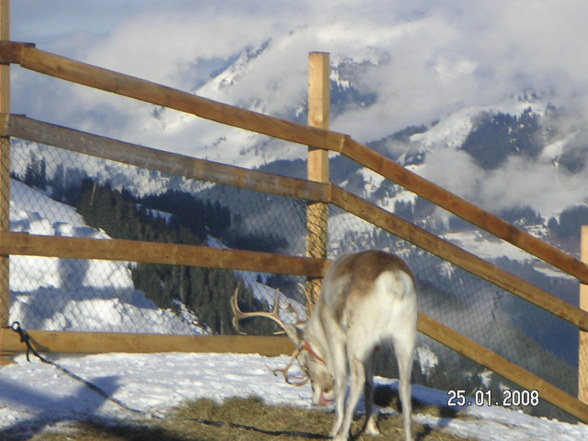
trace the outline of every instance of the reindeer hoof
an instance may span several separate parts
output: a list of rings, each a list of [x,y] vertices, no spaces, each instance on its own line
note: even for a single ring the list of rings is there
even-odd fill
[[[380,435],[381,433],[376,424],[375,420],[372,418],[370,418],[366,426],[366,432],[371,435]]]

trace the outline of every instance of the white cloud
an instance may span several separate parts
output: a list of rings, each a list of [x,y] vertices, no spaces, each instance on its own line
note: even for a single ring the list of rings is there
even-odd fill
[[[588,2],[581,0],[543,1],[511,0],[456,0],[434,1],[375,0],[367,1],[221,0],[213,2],[203,0],[129,1],[105,0],[101,2],[62,0],[48,7],[42,0],[22,0],[13,4],[13,34],[24,40],[38,37],[42,49],[52,50],[99,65],[186,90],[192,90],[211,72],[204,67],[236,56],[246,47],[255,47],[270,38],[271,50],[259,56],[242,76],[237,86],[225,89],[218,99],[236,104],[265,100],[263,111],[279,115],[292,103],[300,104],[305,100],[307,52],[315,50],[330,51],[333,61],[351,57],[381,64],[376,67],[368,67],[359,79],[362,90],[377,93],[377,102],[366,108],[350,111],[332,119],[332,129],[350,134],[363,142],[376,139],[409,125],[428,123],[462,107],[492,105],[526,88],[533,88],[556,104],[581,109],[588,115],[588,58],[584,56],[588,30],[584,23],[588,10]],[[73,118],[79,121],[94,118],[87,126],[97,126],[101,115],[110,129],[119,125],[126,132],[144,123],[132,121],[134,111],[143,119],[149,108],[114,99],[109,95],[68,88],[57,108],[50,102],[65,86],[49,87],[44,79],[26,89],[16,84],[17,109],[25,114],[34,106],[40,117],[63,123]],[[30,13],[34,9],[45,16],[41,27],[37,14]]]
[[[433,151],[427,154],[426,162],[416,171],[422,176],[461,197],[495,213],[508,209],[530,206],[545,218],[556,217],[566,208],[580,203],[588,199],[588,188],[585,184],[585,176],[581,173],[573,174],[556,167],[550,162],[533,161],[526,158],[516,156],[510,157],[502,167],[492,170],[481,169],[465,151],[446,148]]]
[[[472,201],[477,199],[480,192],[480,188],[483,183],[484,171],[478,166],[470,155],[464,151],[450,148],[432,150],[426,157],[426,163],[417,171],[421,176],[468,200]]]
[[[548,163],[539,163],[526,160],[520,157],[512,157],[506,162],[505,166],[479,176],[479,183],[480,193],[474,200],[478,201],[484,207],[494,212],[504,209],[531,206],[545,218],[557,216],[566,208],[580,203],[588,198],[588,189],[585,184],[585,177],[582,173],[576,174],[567,173]]]

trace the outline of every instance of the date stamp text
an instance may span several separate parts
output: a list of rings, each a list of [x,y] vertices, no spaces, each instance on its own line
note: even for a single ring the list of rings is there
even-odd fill
[[[523,390],[505,389],[499,395],[489,390],[476,390],[472,396],[467,396],[465,390],[448,390],[447,406],[450,407],[485,406],[522,407],[534,407],[539,404],[540,396],[538,390]]]

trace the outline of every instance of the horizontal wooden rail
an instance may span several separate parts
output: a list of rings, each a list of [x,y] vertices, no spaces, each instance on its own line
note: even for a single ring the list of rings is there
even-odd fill
[[[317,277],[321,277],[330,263],[323,259],[289,256],[239,250],[227,250],[198,246],[111,239],[112,240],[33,235],[22,233],[0,232],[0,255],[23,255],[66,258],[93,259],[210,267]],[[440,257],[566,320],[584,330],[588,330],[588,313],[452,244],[334,185],[332,191],[332,202],[339,207]]]
[[[386,178],[412,191],[433,203],[504,240],[537,257],[588,284],[588,265],[559,249],[513,225],[493,214],[486,211],[462,198],[423,178],[380,154],[348,137],[340,152]]]
[[[206,119],[301,144],[320,147],[326,145],[335,148],[341,143],[344,136],[336,133],[311,127],[232,106],[135,77],[70,59],[37,49],[34,44],[2,41],[0,45],[0,63],[18,63],[24,68],[57,78],[161,106],[192,114]]]
[[[328,188],[325,184],[267,173],[190,157],[125,142],[32,119],[18,115],[0,115],[0,121],[5,121],[0,126],[0,136],[10,136],[60,148],[75,152],[139,167],[194,179],[203,180],[250,190],[319,202],[326,202]]]
[[[427,231],[337,186],[331,186],[331,200],[333,204],[348,212],[357,216],[454,264],[467,271],[504,289],[566,320],[584,330],[588,330],[588,312],[582,310],[526,281],[515,276],[510,273],[447,241],[442,239]]]
[[[341,153],[458,216],[535,256],[588,284],[588,265],[505,221],[423,178],[343,134],[295,123],[200,97],[165,86],[49,53],[35,48],[33,44],[3,41],[0,45],[0,63],[17,63],[25,68],[65,80],[192,114],[210,120],[304,145],[309,145]]]
[[[202,246],[184,245],[114,239],[95,239],[71,237],[33,235],[25,233],[0,232],[0,255],[17,255],[119,261],[219,268],[314,277],[322,277],[328,262],[324,259],[290,256],[240,250],[217,249]]]
[[[35,348],[41,352],[58,353],[104,353],[115,352],[138,353],[179,352],[238,353],[255,353],[266,356],[274,356],[293,353],[294,347],[288,337],[262,336],[232,336],[228,335],[194,336],[184,335],[138,334],[94,332],[62,332],[29,330]],[[13,352],[26,351],[26,347],[20,340],[18,335],[10,329],[2,328],[0,332],[0,348],[6,351]]]
[[[541,399],[548,401],[583,422],[588,424],[588,404],[582,402],[575,397],[499,355],[487,348],[471,340],[439,322],[420,312],[418,327],[419,331],[447,346],[509,380],[528,390],[538,390]]]

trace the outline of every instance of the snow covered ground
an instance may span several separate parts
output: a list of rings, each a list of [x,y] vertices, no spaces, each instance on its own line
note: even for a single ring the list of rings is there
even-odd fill
[[[111,396],[131,408],[163,416],[167,410],[185,401],[202,397],[221,401],[229,397],[258,395],[270,404],[287,403],[298,406],[310,407],[310,385],[299,388],[288,385],[279,377],[272,376],[271,369],[284,366],[288,360],[286,356],[269,358],[255,355],[217,354],[189,354],[168,353],[164,354],[106,354],[77,357],[63,357],[57,360],[59,364],[99,386]],[[50,428],[59,428],[59,423],[93,417],[124,419],[137,417],[50,366],[35,359],[29,364],[24,356],[18,356],[15,364],[0,368],[0,434],[5,430],[24,432]],[[527,440],[574,441],[588,439],[588,426],[568,424],[534,417],[497,407],[472,407],[463,410],[472,418],[444,418],[415,414],[414,421],[460,436],[489,441],[518,441]],[[412,392],[416,398],[436,404],[446,404],[448,396],[445,392],[432,390],[416,385]],[[396,381],[379,378],[377,383],[394,385]]]

